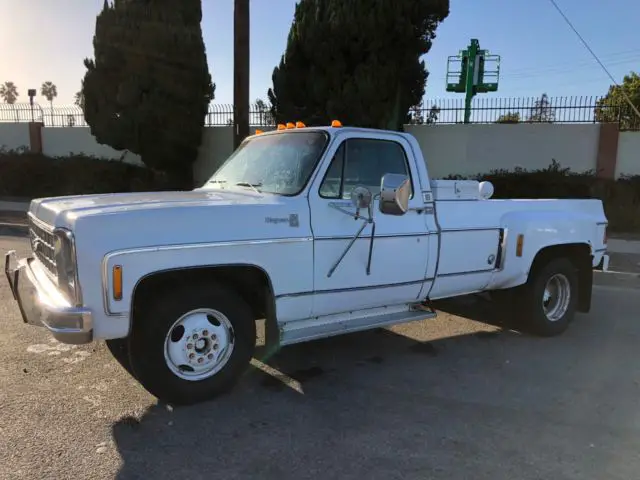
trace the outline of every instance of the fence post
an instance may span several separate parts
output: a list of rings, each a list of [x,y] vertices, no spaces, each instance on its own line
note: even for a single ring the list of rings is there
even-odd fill
[[[43,122],[29,122],[28,126],[29,130],[30,152],[36,154],[41,154],[43,151],[42,132]]]

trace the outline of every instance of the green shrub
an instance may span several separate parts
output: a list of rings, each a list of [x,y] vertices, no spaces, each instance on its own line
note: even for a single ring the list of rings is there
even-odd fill
[[[493,198],[502,199],[514,198],[519,199],[527,198],[540,199],[550,198],[565,199],[576,199],[596,198],[602,200],[611,231],[630,232],[640,231],[640,176],[628,176],[615,180],[597,178],[593,171],[581,173],[572,172],[567,168],[562,168],[556,160],[552,160],[551,166],[543,169],[532,171],[524,169],[506,170],[494,170],[488,173],[464,177],[456,174],[445,178],[450,180],[461,179],[470,179],[490,181],[494,186],[495,192]]]
[[[77,154],[64,157],[50,157],[40,154],[35,154],[22,150],[12,150],[0,149],[0,197],[16,197],[33,198],[55,196],[100,193],[112,193],[142,191],[155,191],[169,189],[169,184],[163,175],[146,168],[112,160],[107,160],[91,156]]]

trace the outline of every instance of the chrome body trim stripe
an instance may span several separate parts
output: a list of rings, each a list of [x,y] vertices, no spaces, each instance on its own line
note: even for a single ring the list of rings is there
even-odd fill
[[[460,232],[458,233],[473,231],[497,231],[501,230],[501,227],[464,227],[462,228],[458,227],[456,228],[444,228],[440,231],[443,233],[453,233]]]
[[[414,281],[391,284],[382,284],[358,287],[353,287],[338,289],[332,289],[312,291],[293,292],[291,293],[277,295],[275,298],[278,299],[288,297],[294,297],[319,294],[345,293],[350,292],[371,290],[385,288],[390,288],[402,286],[407,286],[430,282],[435,282],[438,278],[445,277],[451,277],[463,275],[469,275],[494,272],[495,268],[481,270],[469,271],[440,274],[433,278],[432,277]]]
[[[342,293],[354,291],[364,291],[373,289],[388,288],[421,284],[428,281],[432,281],[433,279],[426,278],[428,279],[423,279],[414,281],[391,284],[382,284],[370,286],[353,287],[337,289],[332,289],[312,291],[295,292],[286,294],[276,295],[276,299],[287,297],[294,297],[318,294],[323,294]]]

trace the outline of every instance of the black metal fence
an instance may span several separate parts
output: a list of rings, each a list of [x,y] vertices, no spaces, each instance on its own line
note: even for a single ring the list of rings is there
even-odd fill
[[[640,120],[627,104],[603,104],[602,97],[593,96],[553,97],[540,97],[518,98],[476,97],[472,102],[470,122],[475,124],[528,122],[535,123],[595,123],[599,121],[619,122],[622,130],[640,130]],[[46,127],[87,127],[81,107],[74,105],[67,106],[20,103],[11,105],[7,104],[0,104],[0,122],[43,122]],[[450,124],[463,123],[465,110],[463,98],[424,100],[423,104],[412,109],[410,113],[410,124]],[[205,126],[228,126],[233,125],[234,108],[232,104],[211,104],[205,119]],[[250,106],[250,125],[260,127],[274,126],[274,119],[267,105],[263,103],[255,103]]]
[[[41,122],[48,127],[85,127],[87,126],[82,109],[75,105],[66,106],[54,105],[42,105],[35,103],[32,105],[28,103],[17,103],[15,104],[0,104],[0,122],[10,123],[37,122]]]
[[[470,123],[480,124],[499,123],[580,123],[619,122],[622,130],[640,130],[640,120],[627,103],[603,102],[603,97],[594,96],[550,97],[544,95],[540,97],[515,97],[511,98],[477,97],[472,100]],[[464,98],[424,100],[422,104],[410,112],[410,124],[455,124],[464,122],[465,108]]]
[[[10,123],[43,122],[46,127],[87,127],[82,108],[76,105],[45,105],[24,103],[8,104],[0,103],[0,122]],[[205,119],[205,126],[226,126],[233,125],[234,109],[232,104],[211,104]],[[271,126],[275,125],[269,108],[263,104],[251,104],[250,109],[250,125],[255,126]]]
[[[222,126],[233,125],[234,109],[233,104],[210,104],[208,112],[205,119],[205,126]],[[269,108],[266,104],[255,103],[250,105],[249,114],[249,122],[251,126],[275,126],[275,122]]]

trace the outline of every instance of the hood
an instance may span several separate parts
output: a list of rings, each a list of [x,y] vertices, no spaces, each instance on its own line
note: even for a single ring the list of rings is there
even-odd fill
[[[239,189],[229,190],[209,190],[202,189],[184,192],[133,193],[63,197],[33,200],[30,210],[34,216],[52,226],[68,228],[75,233],[78,248],[105,251],[156,245],[168,245],[191,244],[226,241],[275,239],[310,236],[309,208],[305,197],[288,197]]]
[[[191,191],[180,191],[125,193],[69,196],[35,199],[31,202],[30,211],[35,217],[49,225],[60,227],[65,226],[79,217],[143,210],[162,209],[176,207],[201,207],[219,205],[257,205],[278,203],[278,197],[270,194],[259,194],[250,190],[211,190],[200,189]]]

